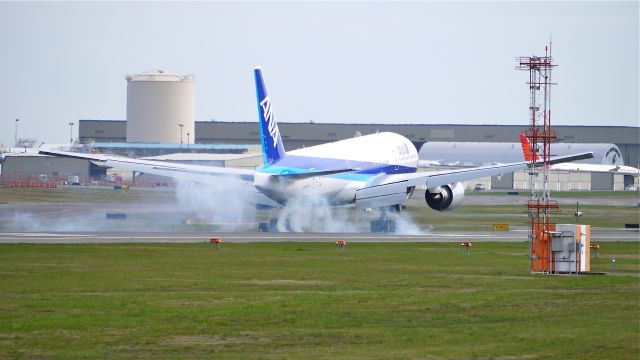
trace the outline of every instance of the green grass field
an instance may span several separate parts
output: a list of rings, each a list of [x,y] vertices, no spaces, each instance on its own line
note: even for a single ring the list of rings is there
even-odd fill
[[[592,259],[592,271],[609,272],[609,257],[617,258],[615,274],[583,276],[553,276],[528,274],[527,243],[475,243],[470,257],[463,254],[455,243],[350,244],[343,254],[330,243],[225,244],[218,252],[206,244],[0,245],[0,358],[315,358],[404,359],[408,358],[605,359],[636,359],[640,357],[640,249],[637,243],[602,243],[600,259]]]

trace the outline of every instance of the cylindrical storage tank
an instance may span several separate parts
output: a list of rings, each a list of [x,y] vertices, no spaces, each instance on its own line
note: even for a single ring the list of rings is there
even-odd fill
[[[192,76],[170,74],[158,69],[156,72],[127,76],[127,121],[126,136],[127,142],[166,143],[193,143],[195,136],[194,129],[195,107],[195,84]]]

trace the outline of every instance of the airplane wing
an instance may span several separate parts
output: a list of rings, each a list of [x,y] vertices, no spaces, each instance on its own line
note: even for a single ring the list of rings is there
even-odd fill
[[[250,170],[198,165],[173,163],[157,161],[143,160],[114,156],[109,155],[89,154],[52,150],[37,150],[41,154],[90,160],[100,166],[121,168],[134,171],[151,174],[165,176],[180,180],[185,180],[207,184],[215,184],[222,177],[253,183],[254,171]]]
[[[158,161],[144,160],[110,155],[94,154],[88,154],[45,149],[39,150],[40,154],[62,157],[68,157],[89,160],[100,166],[120,168],[138,172],[164,176],[180,180],[184,180],[207,184],[216,184],[221,177],[249,182],[253,183],[255,171],[251,170],[232,168],[186,164]],[[347,168],[322,171],[323,170],[313,170],[303,173],[285,173],[273,175],[275,179],[282,181],[294,181],[319,176],[323,176],[340,173],[350,172],[354,169]]]
[[[501,164],[480,167],[428,172],[421,172],[405,174],[382,175],[377,177],[356,192],[356,203],[363,207],[380,207],[406,203],[408,189],[420,185],[424,185],[429,188],[433,188],[479,178],[504,174],[526,169],[531,165],[527,162],[517,162],[519,163]],[[592,158],[593,152],[551,158],[551,163],[560,163]],[[535,166],[542,166],[542,162],[538,161]]]
[[[170,177],[179,180],[184,180],[204,184],[219,185],[221,180],[226,179],[238,181],[247,185],[245,195],[249,199],[251,203],[257,206],[268,207],[279,207],[279,204],[255,189],[253,185],[254,171],[250,170],[196,165],[134,159],[109,155],[77,153],[53,150],[37,150],[40,154],[81,159],[86,159],[100,166],[120,168],[139,172]]]
[[[428,187],[434,187],[485,177],[499,175],[514,172],[528,168],[530,164],[527,162],[517,162],[519,163],[501,164],[471,168],[416,173],[392,175],[386,176],[382,179],[376,179],[372,185],[377,186],[397,182],[406,181],[408,186],[425,185]],[[551,163],[554,164],[579,160],[593,158],[592,152],[577,154],[551,158]],[[543,162],[539,161],[536,166],[541,166]]]
[[[557,164],[552,167],[552,170],[579,171],[599,172],[606,173],[615,173],[627,175],[631,175],[638,176],[640,173],[640,169],[628,166],[618,165],[594,164],[563,163],[561,164]]]

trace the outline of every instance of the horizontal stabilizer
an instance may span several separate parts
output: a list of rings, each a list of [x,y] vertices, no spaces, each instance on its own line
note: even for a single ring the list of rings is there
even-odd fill
[[[570,162],[587,159],[590,159],[594,157],[594,153],[592,152],[585,152],[587,153],[572,154],[574,155],[559,156],[551,157],[550,160],[550,164],[552,165],[562,163]],[[543,162],[540,160],[535,163],[541,165]]]

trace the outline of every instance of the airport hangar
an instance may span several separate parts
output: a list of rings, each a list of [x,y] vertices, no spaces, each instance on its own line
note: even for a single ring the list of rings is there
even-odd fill
[[[411,140],[418,150],[426,141],[451,142],[505,142],[510,143],[519,142],[518,133],[526,129],[528,125],[463,125],[449,124],[445,125],[435,124],[349,124],[308,122],[304,123],[277,122],[286,148],[290,150],[350,138],[359,133],[363,135],[386,131],[400,134]],[[622,155],[625,165],[636,166],[640,161],[640,127],[614,126],[559,126],[554,126],[558,143],[611,143],[617,145]],[[195,121],[195,144],[260,144],[258,121],[246,122]],[[121,120],[79,120],[79,140],[84,143],[93,141],[97,143],[126,142],[127,121]],[[179,133],[177,126],[174,130]]]

